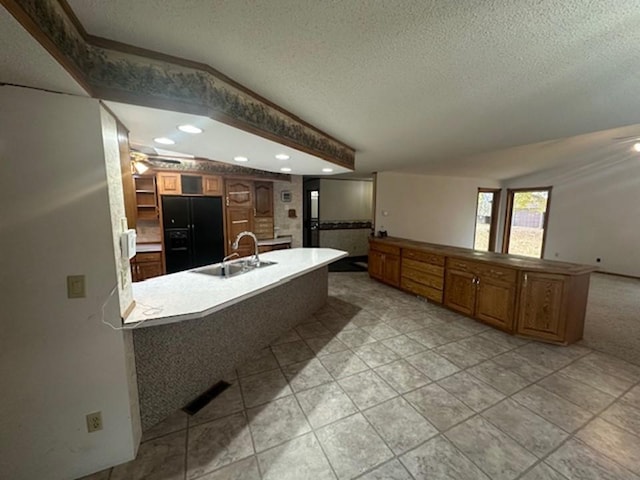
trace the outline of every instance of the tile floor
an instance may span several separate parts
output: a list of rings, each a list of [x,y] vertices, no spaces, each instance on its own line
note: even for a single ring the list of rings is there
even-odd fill
[[[580,346],[556,347],[509,336],[479,323],[370,280],[365,273],[331,273],[329,303],[229,376],[232,386],[192,418],[180,411],[146,433],[135,460],[87,478],[95,479],[230,480],[311,480],[360,478],[368,480],[455,479],[592,480],[601,479],[640,479],[640,367]]]

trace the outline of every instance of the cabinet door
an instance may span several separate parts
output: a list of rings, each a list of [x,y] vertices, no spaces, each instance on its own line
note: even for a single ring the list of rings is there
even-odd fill
[[[400,286],[400,257],[396,255],[384,254],[383,271],[383,280],[387,283],[394,286]]]
[[[255,182],[255,217],[273,217],[273,186],[272,182]]]
[[[517,326],[517,333],[555,341],[564,341],[565,323],[565,296],[564,292],[567,276],[532,272],[524,272],[523,277]]]
[[[383,272],[384,254],[378,251],[374,250],[370,250],[368,258],[368,265],[369,275],[374,278],[381,280],[383,279]]]
[[[444,293],[444,302],[446,306],[469,316],[473,316],[475,306],[476,288],[474,281],[475,277],[473,273],[459,271],[455,270],[447,269]]]
[[[175,173],[159,172],[157,175],[157,186],[159,194],[167,194],[178,195],[182,194],[181,185],[180,173]]]
[[[149,262],[147,263],[137,263],[138,271],[138,277],[136,281],[139,281],[158,276],[162,275],[162,262]]]
[[[241,239],[237,250],[232,249],[232,243],[236,238],[238,234],[244,231],[253,231],[253,214],[252,210],[245,208],[227,208],[226,212],[227,232],[227,254],[237,251],[241,257],[254,254],[253,240],[248,236]]]
[[[222,177],[218,176],[206,175],[202,177],[203,187],[203,194],[209,196],[222,196],[223,194]]]
[[[513,331],[514,321],[515,291],[515,282],[501,282],[488,277],[480,276],[477,281],[476,296],[475,317],[495,327],[511,332]]]
[[[253,209],[253,196],[252,192],[253,188],[253,182],[244,180],[239,180],[231,179],[226,181],[226,205],[229,207],[244,207]]]

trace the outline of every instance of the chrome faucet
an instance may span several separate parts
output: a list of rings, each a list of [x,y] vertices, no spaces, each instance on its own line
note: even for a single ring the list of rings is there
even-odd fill
[[[226,276],[226,271],[227,261],[232,258],[238,256],[239,258],[239,256],[238,252],[234,252],[229,255],[223,258],[221,266],[221,272],[222,276]]]
[[[256,267],[260,267],[260,262],[258,254],[258,240],[254,233],[249,231],[244,231],[239,233],[232,245],[233,250],[237,250],[239,245],[239,241],[245,236],[249,236],[253,239],[254,243],[254,255],[255,259],[253,263]]]

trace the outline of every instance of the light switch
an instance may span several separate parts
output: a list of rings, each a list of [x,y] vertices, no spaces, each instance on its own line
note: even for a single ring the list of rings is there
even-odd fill
[[[67,290],[69,299],[78,298],[82,298],[86,297],[85,286],[85,275],[74,275],[72,276],[67,276]]]

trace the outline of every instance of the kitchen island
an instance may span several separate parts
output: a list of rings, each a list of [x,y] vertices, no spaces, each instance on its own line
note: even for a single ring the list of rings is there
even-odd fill
[[[132,328],[142,424],[147,429],[198,396],[283,334],[305,319],[326,303],[328,292],[328,264],[346,256],[347,252],[321,248],[298,248],[268,252],[260,255],[260,259],[275,264],[227,278],[200,273],[196,269],[154,278],[132,285],[136,306],[124,323],[127,328]]]

